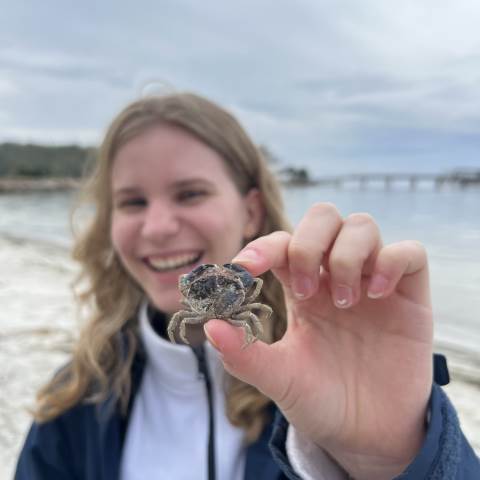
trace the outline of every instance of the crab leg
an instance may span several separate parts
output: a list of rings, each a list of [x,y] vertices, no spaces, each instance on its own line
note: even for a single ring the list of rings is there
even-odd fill
[[[256,315],[252,312],[249,310],[245,310],[247,311],[240,312],[234,315],[234,318],[240,320],[245,320],[245,321],[249,320],[251,321],[251,325],[254,327],[255,331],[255,337],[258,337],[262,332],[263,334],[263,326],[257,315]]]
[[[187,344],[190,344],[186,337],[186,324],[190,325],[199,324],[205,323],[206,320],[204,316],[199,315],[199,316],[185,318],[180,324],[180,336],[183,341]]]
[[[180,329],[179,337],[187,344],[190,344],[186,338],[186,324],[193,324],[200,323],[205,320],[198,316],[191,316],[193,312],[188,310],[181,310],[173,315],[169,323],[167,330],[168,335],[172,343],[177,343],[175,339],[174,333],[177,328],[179,323]]]
[[[265,318],[263,319],[268,320],[272,313],[273,312],[271,308],[267,305],[260,303],[256,302],[256,303],[247,304],[240,307],[238,311],[240,313],[246,311],[251,311],[252,309],[256,309],[260,310],[265,313]]]
[[[260,278],[254,278],[254,284],[252,285],[253,291],[249,296],[245,298],[245,302],[249,302],[256,298],[259,294],[261,290],[263,284],[263,280]]]
[[[242,348],[244,348],[250,344],[257,340],[257,337],[253,334],[252,329],[248,321],[248,319],[240,319],[236,315],[237,319],[232,319],[234,318],[229,319],[228,323],[238,327],[242,327],[244,329],[245,335],[245,342]]]

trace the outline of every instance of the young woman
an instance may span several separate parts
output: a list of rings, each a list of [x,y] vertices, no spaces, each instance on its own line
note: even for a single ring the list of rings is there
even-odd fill
[[[74,248],[74,256],[82,266],[80,303],[89,309],[90,317],[66,366],[39,393],[36,417],[18,462],[16,480],[213,479],[278,479],[287,478],[364,479],[419,478],[472,479],[480,476],[480,464],[462,434],[453,408],[432,377],[432,318],[427,261],[423,246],[411,240],[383,246],[378,227],[368,214],[355,214],[343,219],[333,204],[315,203],[292,233],[283,213],[278,185],[260,154],[236,120],[220,107],[192,93],[142,99],[128,106],[114,120],[105,137],[87,190],[95,208],[93,220]],[[166,331],[170,317],[181,308],[178,278],[202,263],[221,264],[235,262],[265,281],[258,301],[270,305],[275,313],[264,323],[262,340],[243,348],[245,332],[221,320],[211,320],[203,327],[187,327],[189,346],[169,343]]]

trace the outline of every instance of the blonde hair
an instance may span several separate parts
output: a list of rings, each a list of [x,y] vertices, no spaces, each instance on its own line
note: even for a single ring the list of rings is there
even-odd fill
[[[238,190],[245,195],[252,187],[260,190],[265,210],[265,217],[258,237],[279,230],[290,230],[284,213],[279,186],[261,153],[232,115],[207,99],[190,93],[180,93],[144,98],[129,105],[114,119],[107,132],[98,154],[97,161],[83,192],[82,203],[89,202],[95,207],[93,217],[87,229],[77,238],[72,255],[83,267],[76,283],[77,298],[80,305],[89,307],[91,314],[76,343],[70,363],[38,392],[35,419],[40,422],[50,420],[81,401],[100,402],[113,392],[119,402],[122,412],[126,411],[131,391],[131,369],[134,356],[139,346],[136,317],[143,293],[125,270],[113,250],[110,238],[110,227],[112,206],[110,181],[113,159],[120,148],[137,135],[156,125],[167,124],[183,128],[221,155]],[[232,377],[226,394],[227,415],[232,424],[243,427],[248,441],[256,440],[267,420],[266,411],[269,400],[255,388]],[[273,342],[282,337],[286,328],[286,314],[282,288],[269,271],[264,277],[264,285],[259,301],[269,304],[274,309],[274,319],[265,328],[264,341]]]

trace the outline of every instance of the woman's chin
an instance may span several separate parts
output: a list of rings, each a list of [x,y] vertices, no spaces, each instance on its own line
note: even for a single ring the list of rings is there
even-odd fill
[[[182,304],[180,302],[181,297],[177,289],[173,298],[160,297],[153,295],[149,295],[149,300],[152,305],[158,310],[164,313],[168,316],[172,315],[183,308]]]

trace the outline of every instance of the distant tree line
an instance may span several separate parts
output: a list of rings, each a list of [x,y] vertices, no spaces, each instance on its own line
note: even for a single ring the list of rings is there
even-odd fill
[[[78,178],[83,176],[93,163],[96,152],[95,147],[81,147],[76,145],[58,146],[45,146],[30,144],[2,143],[0,147],[0,177],[57,178]],[[297,185],[310,184],[312,180],[309,173],[305,168],[287,167],[282,167],[278,158],[264,145],[260,145],[259,149],[264,157],[273,169],[277,171],[280,179],[283,183]]]
[[[95,148],[86,148],[74,145],[62,146],[45,146],[30,144],[0,143],[0,177],[59,178],[80,178],[89,167],[95,154]]]
[[[283,184],[295,186],[310,185],[315,183],[307,169],[303,167],[281,166],[278,158],[272,153],[268,147],[261,145],[259,148],[263,156],[274,170],[276,171],[278,177]]]
[[[284,167],[279,172],[280,176],[283,182],[292,185],[305,185],[314,183],[307,169],[303,168],[289,167]]]

